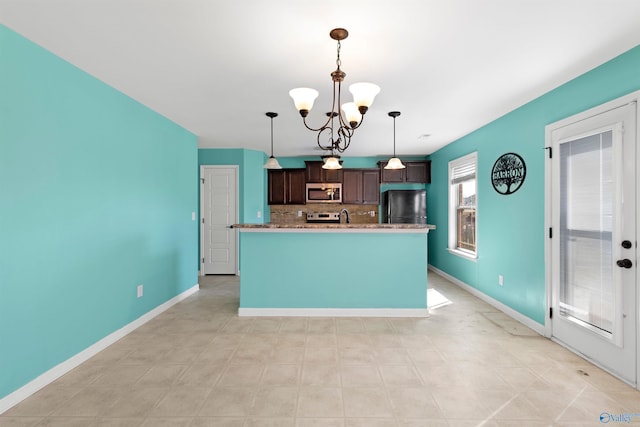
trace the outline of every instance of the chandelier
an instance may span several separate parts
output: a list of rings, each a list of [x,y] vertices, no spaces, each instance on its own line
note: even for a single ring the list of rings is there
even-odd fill
[[[340,55],[341,41],[348,37],[347,29],[337,28],[330,31],[330,37],[337,42],[337,57],[336,61],[337,69],[331,73],[333,84],[333,98],[330,112],[326,113],[328,118],[320,128],[314,128],[308,125],[306,118],[319,94],[316,90],[309,88],[300,88],[292,89],[289,93],[293,99],[296,108],[302,117],[306,128],[317,133],[317,144],[323,150],[330,151],[331,155],[328,160],[333,158],[337,164],[335,153],[342,153],[348,148],[354,132],[362,123],[364,115],[380,90],[376,84],[362,82],[351,84],[349,90],[355,100],[341,105],[341,85],[346,75],[341,69],[341,62]]]

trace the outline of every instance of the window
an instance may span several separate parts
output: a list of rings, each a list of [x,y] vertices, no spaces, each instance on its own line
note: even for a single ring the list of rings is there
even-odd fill
[[[473,153],[449,162],[449,250],[460,255],[476,258],[477,254],[476,237],[477,195],[476,171],[477,167],[477,153]]]

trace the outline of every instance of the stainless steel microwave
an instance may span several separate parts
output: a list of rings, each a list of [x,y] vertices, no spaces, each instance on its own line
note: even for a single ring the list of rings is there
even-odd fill
[[[342,183],[306,183],[306,203],[342,203]]]

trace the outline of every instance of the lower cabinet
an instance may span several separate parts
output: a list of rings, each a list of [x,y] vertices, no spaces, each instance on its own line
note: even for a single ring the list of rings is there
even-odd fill
[[[380,173],[379,169],[343,169],[343,203],[348,204],[379,204],[380,200]]]
[[[268,170],[268,204],[272,205],[283,204],[304,204],[306,199],[305,194],[305,185],[306,173],[305,169],[282,169],[278,170]]]

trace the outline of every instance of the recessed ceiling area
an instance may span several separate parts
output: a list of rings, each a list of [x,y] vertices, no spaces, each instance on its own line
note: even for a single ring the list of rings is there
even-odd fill
[[[279,156],[319,156],[315,134],[306,129],[287,92],[294,87],[311,87],[321,92],[308,118],[310,125],[320,125],[331,106],[331,73],[336,67],[336,42],[329,37],[330,30],[339,26],[349,30],[349,37],[341,43],[341,68],[347,73],[343,87],[343,102],[351,100],[347,85],[361,81],[375,82],[381,89],[344,156],[389,156],[393,150],[393,120],[387,113],[394,110],[403,112],[396,120],[396,151],[399,156],[426,155],[581,74],[640,44],[640,0],[400,0],[327,0],[320,2],[293,0],[254,1],[182,0],[0,0],[1,23],[198,135],[200,148],[245,148],[270,152],[270,120],[264,113],[274,110],[274,155]]]

